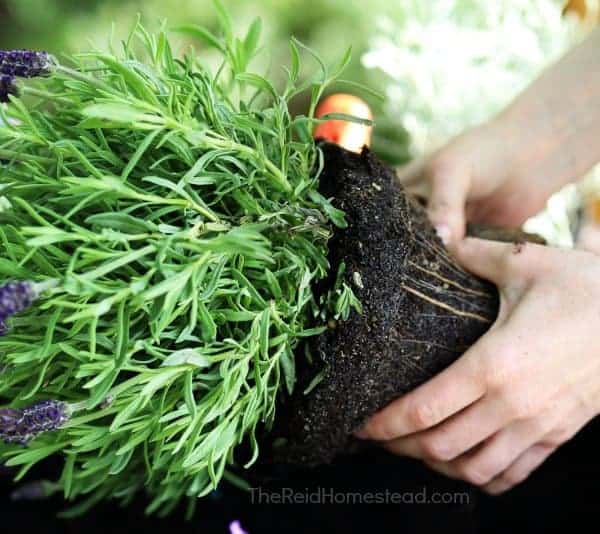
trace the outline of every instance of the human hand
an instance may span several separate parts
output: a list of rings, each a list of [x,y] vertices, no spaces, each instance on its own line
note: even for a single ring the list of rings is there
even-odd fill
[[[540,210],[549,196],[567,183],[579,178],[600,160],[600,108],[597,104],[600,94],[600,62],[598,52],[600,44],[600,28],[596,28],[585,41],[547,70],[494,119],[463,134],[436,152],[412,163],[399,171],[399,178],[410,190],[428,198],[430,216],[445,243],[456,242],[465,235],[465,220],[502,226],[516,227]]]
[[[465,236],[466,221],[482,223],[505,227],[518,227],[529,217],[540,211],[544,206],[547,199],[559,186],[551,177],[553,173],[547,167],[554,163],[550,160],[535,158],[538,151],[536,140],[525,140],[516,120],[506,117],[499,117],[457,137],[444,147],[399,169],[398,177],[409,192],[427,198],[429,216],[442,240],[449,245]]]
[[[454,254],[467,269],[497,284],[500,294],[499,316],[491,329],[456,362],[432,379],[375,414],[357,436],[382,441],[385,448],[395,453],[424,460],[432,468],[451,477],[464,479],[491,493],[500,493],[523,481],[559,446],[568,440],[592,418],[600,412],[600,355],[596,349],[600,320],[600,258],[587,252],[562,250],[530,244],[506,244],[467,237],[453,248]]]

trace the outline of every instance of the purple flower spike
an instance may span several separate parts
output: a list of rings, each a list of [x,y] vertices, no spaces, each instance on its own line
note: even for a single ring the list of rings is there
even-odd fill
[[[18,90],[15,84],[14,76],[10,75],[0,74],[0,103],[9,101],[9,95],[18,95]]]
[[[0,50],[0,74],[19,77],[28,78],[49,75],[53,66],[53,62],[51,57],[47,52],[43,52],[27,50],[12,50],[4,51]]]
[[[5,408],[0,410],[0,438],[6,443],[15,443],[24,445],[40,434],[59,429],[69,418],[68,408],[66,404],[62,402],[54,400],[49,400],[36,403],[28,407],[20,409]]]
[[[6,320],[10,317],[27,309],[38,296],[38,292],[34,283],[26,282],[10,282],[0,287],[0,324],[5,324]]]

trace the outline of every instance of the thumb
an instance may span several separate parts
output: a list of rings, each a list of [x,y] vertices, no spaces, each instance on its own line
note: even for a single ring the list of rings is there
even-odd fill
[[[467,237],[451,247],[452,253],[461,265],[470,272],[480,277],[490,281],[501,286],[506,275],[506,259],[515,245],[477,238]]]
[[[470,184],[470,178],[463,168],[438,169],[429,175],[431,192],[428,204],[428,211],[429,217],[436,229],[438,235],[446,245],[456,242],[463,238],[466,232],[465,207]]]

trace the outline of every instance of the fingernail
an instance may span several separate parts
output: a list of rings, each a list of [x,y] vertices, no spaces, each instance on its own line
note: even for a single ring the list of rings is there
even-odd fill
[[[450,243],[451,233],[450,229],[448,226],[444,225],[439,225],[435,227],[435,230],[437,235],[446,246]]]

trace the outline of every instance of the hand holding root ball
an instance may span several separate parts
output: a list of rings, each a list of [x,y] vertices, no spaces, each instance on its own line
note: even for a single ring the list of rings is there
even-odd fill
[[[382,441],[385,448],[395,453],[422,459],[431,467],[449,476],[464,479],[492,493],[501,492],[522,481],[557,448],[600,412],[600,359],[594,349],[600,324],[600,258],[589,253],[565,251],[529,244],[504,244],[467,237],[452,250],[466,268],[498,285],[501,301],[499,316],[490,330],[456,362],[437,376],[372,417],[358,436]]]
[[[491,329],[457,361],[433,379],[381,410],[356,435],[379,441],[390,451],[424,460],[432,468],[452,477],[464,479],[491,493],[501,493],[527,478],[551,453],[600,412],[600,356],[597,349],[597,333],[600,328],[600,257],[586,252],[561,250],[529,244],[505,244],[464,237],[466,220],[516,226],[539,209],[553,191],[587,171],[600,157],[600,63],[597,53],[600,42],[600,29],[589,39],[541,77],[496,119],[465,134],[429,157],[411,164],[399,177],[412,190],[429,197],[429,214],[441,237],[464,268],[498,285],[500,296],[500,314]]]

